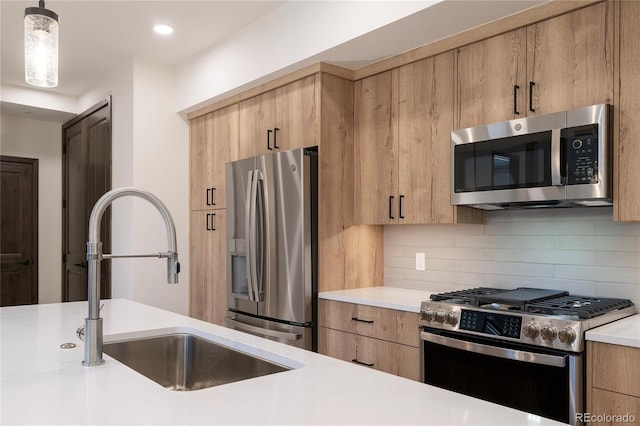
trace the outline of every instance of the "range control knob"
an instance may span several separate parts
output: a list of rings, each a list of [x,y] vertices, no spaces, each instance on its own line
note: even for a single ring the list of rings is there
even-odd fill
[[[426,321],[431,321],[434,319],[434,315],[435,313],[433,310],[429,309],[423,309],[421,313],[421,318]]]
[[[441,310],[439,310],[435,312],[435,321],[438,322],[443,323],[445,320],[445,316],[446,318],[445,312]]]
[[[539,334],[540,331],[538,325],[534,322],[532,321],[528,323],[523,327],[523,332],[526,337],[532,338],[536,338]]]
[[[550,324],[547,324],[542,328],[541,333],[542,339],[550,342],[556,339],[558,333],[557,332],[557,328]]]
[[[578,139],[577,139],[573,141],[572,146],[573,148],[577,150],[581,148],[583,145],[583,144],[582,140]]]
[[[560,330],[558,334],[558,338],[562,343],[566,344],[570,344],[574,342],[576,338],[576,333],[573,328],[572,328],[568,326]]]
[[[451,325],[454,326],[456,325],[458,320],[456,314],[453,312],[448,312],[446,315],[446,322]]]

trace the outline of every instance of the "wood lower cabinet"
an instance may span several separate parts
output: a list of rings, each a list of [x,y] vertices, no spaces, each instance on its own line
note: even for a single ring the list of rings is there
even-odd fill
[[[223,325],[227,310],[226,283],[227,258],[226,251],[226,210],[207,210],[203,211],[192,211],[190,218],[190,278],[189,301],[189,312],[192,317],[217,324]]]
[[[594,416],[611,416],[614,421],[592,422],[596,424],[628,424],[622,416],[620,421],[615,421],[615,416],[633,415],[636,422],[640,417],[640,348],[636,348],[597,342],[587,342],[587,412]]]
[[[357,81],[355,88],[355,222],[361,224],[420,224],[443,223],[477,223],[483,220],[482,214],[467,208],[452,207],[450,201],[450,135],[454,122],[454,52],[451,51]]]
[[[364,305],[325,300],[321,299],[319,303],[319,353],[385,372],[420,381],[420,358],[418,320],[418,314]]]
[[[613,103],[614,81],[614,3],[606,1],[462,47],[457,49],[457,91],[456,128],[463,128],[534,115],[549,113],[603,103]]]

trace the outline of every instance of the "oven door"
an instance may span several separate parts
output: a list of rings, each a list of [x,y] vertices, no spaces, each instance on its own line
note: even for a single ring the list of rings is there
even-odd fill
[[[421,332],[423,347],[423,370],[425,383],[468,395],[566,423],[577,424],[576,414],[583,411],[584,394],[583,383],[583,362],[581,354],[572,354],[497,341],[438,330],[424,328]]]

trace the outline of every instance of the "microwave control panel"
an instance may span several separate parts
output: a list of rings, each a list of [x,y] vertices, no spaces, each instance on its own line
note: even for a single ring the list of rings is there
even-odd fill
[[[598,177],[598,124],[588,125],[563,129],[563,137],[566,142],[566,185],[595,184],[599,182]]]

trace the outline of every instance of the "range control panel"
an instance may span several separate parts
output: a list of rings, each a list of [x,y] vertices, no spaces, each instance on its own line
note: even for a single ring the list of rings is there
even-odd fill
[[[512,316],[487,312],[473,311],[462,309],[459,328],[463,330],[467,330],[490,335],[502,336],[519,339],[520,337],[522,322],[522,318],[518,316]]]

